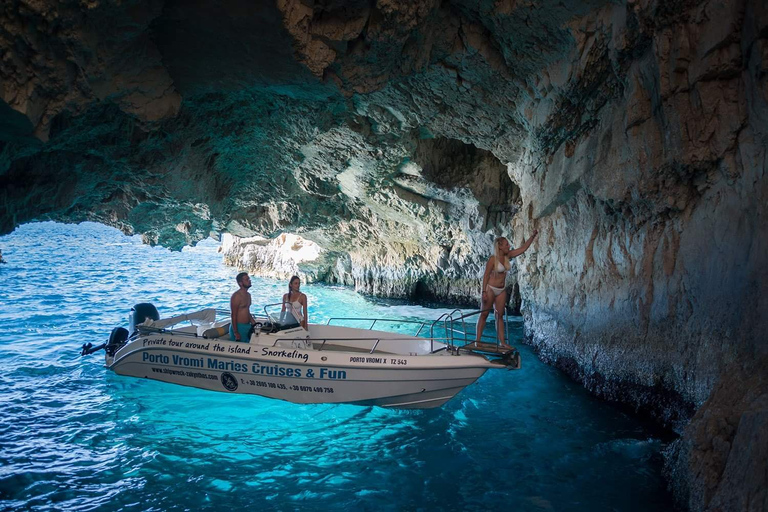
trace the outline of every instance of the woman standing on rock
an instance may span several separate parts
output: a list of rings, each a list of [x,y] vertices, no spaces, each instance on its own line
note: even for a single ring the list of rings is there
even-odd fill
[[[300,277],[293,275],[289,282],[289,292],[283,295],[282,301],[283,303],[282,312],[285,312],[287,308],[306,331],[308,327],[307,299],[306,295],[300,292]]]
[[[504,331],[503,313],[506,304],[507,294],[505,287],[505,280],[510,267],[509,259],[523,254],[530,246],[539,231],[535,229],[530,237],[519,249],[511,249],[509,242],[505,237],[499,237],[494,242],[494,255],[490,257],[486,265],[482,281],[481,312],[477,322],[477,331],[475,343],[479,343],[491,308],[495,308],[496,329],[498,341],[503,348],[510,348],[505,342]]]

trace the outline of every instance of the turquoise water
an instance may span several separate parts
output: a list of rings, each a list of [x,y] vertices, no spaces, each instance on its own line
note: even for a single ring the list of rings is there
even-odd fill
[[[523,370],[489,372],[440,409],[419,411],[399,411],[343,405],[299,405],[253,396],[231,395],[114,375],[103,368],[103,352],[82,359],[78,353],[83,342],[103,342],[114,325],[124,325],[132,303],[154,302],[163,316],[212,305],[226,307],[237,270],[223,266],[214,241],[177,253],[142,245],[140,239],[97,224],[68,225],[39,223],[26,225],[0,239],[0,247],[7,262],[0,271],[0,509],[115,510],[208,510],[237,509],[298,510],[496,510],[553,511],[651,510],[672,508],[660,476],[661,441],[643,423],[593,398],[554,369],[540,363],[526,346],[521,346]],[[435,318],[446,310],[368,300],[345,288],[305,285],[311,322],[348,315],[410,319]],[[285,292],[285,282],[254,279],[253,303],[274,302]],[[513,322],[513,338],[522,336],[522,324]]]

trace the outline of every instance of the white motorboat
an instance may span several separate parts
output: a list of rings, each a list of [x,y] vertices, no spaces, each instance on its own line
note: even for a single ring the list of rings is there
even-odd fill
[[[343,403],[408,409],[439,407],[491,369],[520,369],[520,355],[515,349],[502,349],[500,345],[468,343],[466,332],[455,328],[467,317],[457,310],[431,323],[378,319],[330,319],[327,324],[310,324],[305,331],[290,314],[271,314],[267,308],[283,306],[279,304],[266,306],[247,342],[229,341],[229,312],[222,312],[227,319],[218,321],[216,309],[209,309],[161,320],[152,304],[138,304],[131,310],[129,330],[119,327],[113,330],[109,341],[100,346],[84,345],[82,353],[87,355],[103,348],[106,352],[106,367],[120,375],[140,377],[216,391],[259,395],[299,403]],[[378,324],[400,328],[410,323],[418,331],[413,335],[374,329]],[[338,323],[358,323],[362,320],[371,324],[365,328],[343,326]],[[434,338],[436,330],[444,335],[440,338]],[[431,337],[422,337],[428,329]]]

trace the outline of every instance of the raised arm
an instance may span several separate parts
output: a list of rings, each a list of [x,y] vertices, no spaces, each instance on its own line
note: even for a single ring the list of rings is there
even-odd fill
[[[510,250],[508,253],[508,257],[513,258],[518,256],[524,253],[530,246],[537,235],[539,230],[534,230],[531,236],[528,240],[524,242],[522,246],[516,249]]]

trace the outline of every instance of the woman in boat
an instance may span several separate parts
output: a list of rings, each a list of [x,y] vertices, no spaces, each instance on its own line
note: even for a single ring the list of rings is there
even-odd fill
[[[308,329],[307,296],[299,291],[301,282],[299,277],[294,275],[289,282],[289,292],[283,295],[282,302],[282,312],[285,312],[287,308],[304,329]]]
[[[503,315],[507,297],[505,285],[505,280],[511,265],[509,259],[521,255],[529,248],[539,231],[535,229],[530,237],[519,249],[511,249],[509,242],[505,237],[499,237],[494,242],[494,255],[489,258],[484,273],[482,282],[481,311],[477,323],[477,331],[475,343],[480,343],[482,333],[485,327],[487,317],[492,307],[495,309],[496,328],[498,341],[503,348],[511,348],[505,343]]]

